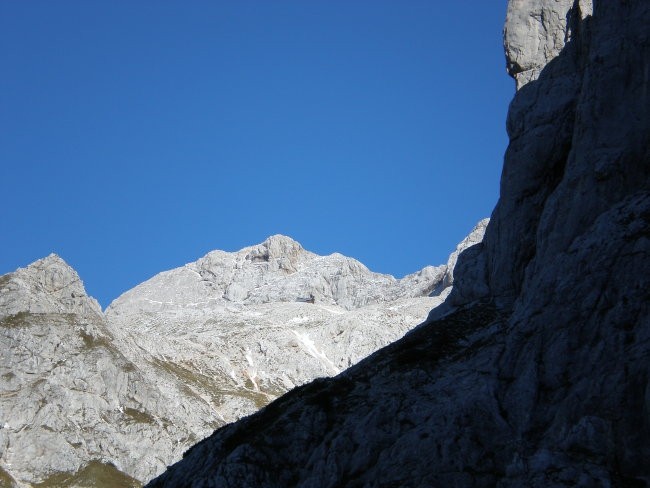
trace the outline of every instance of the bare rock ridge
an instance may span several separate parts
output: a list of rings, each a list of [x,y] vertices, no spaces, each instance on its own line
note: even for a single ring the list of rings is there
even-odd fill
[[[3,292],[0,296],[0,315],[6,316],[21,312],[28,313],[71,313],[83,315],[102,315],[101,308],[95,299],[88,296],[77,273],[71,268],[56,254],[52,254],[33,263],[26,268],[22,268],[11,274],[2,277]]]
[[[88,296],[77,273],[55,254],[0,278],[0,473],[8,487],[24,482],[42,482],[58,487],[57,473],[72,473],[136,481],[119,472],[127,472],[134,478],[143,479],[160,469],[181,450],[173,439],[197,440],[195,433],[213,428],[216,424],[197,424],[184,417],[171,398],[165,396],[143,376],[137,365],[128,360],[120,350],[97,302]],[[143,448],[149,455],[145,462],[139,458]],[[201,404],[189,403],[200,410]]]
[[[645,0],[607,1],[509,0],[505,32],[506,60],[519,88],[510,106],[507,124],[510,141],[505,157],[500,197],[482,241],[459,255],[454,274],[454,287],[445,303],[422,326],[333,378],[314,381],[288,393],[254,415],[220,429],[188,451],[182,460],[147,486],[239,487],[446,486],[586,486],[638,487],[650,485],[650,137],[650,3]]]
[[[252,413],[287,391],[317,377],[334,375],[399,337],[424,319],[449,293],[456,254],[482,237],[487,221],[482,221],[453,253],[447,265],[427,268],[401,279],[372,272],[356,260],[337,254],[319,257],[288,237],[278,235],[236,252],[213,251],[197,261],[157,275],[117,298],[103,314],[96,300],[88,296],[76,271],[54,254],[0,278],[0,486],[42,482],[54,486],[91,480],[95,486],[129,486],[153,477],[180,458],[182,452],[220,426]]]
[[[428,295],[441,280],[447,271],[447,265],[437,267],[429,266],[400,280],[391,276],[371,272],[360,262],[336,253],[328,256],[319,256],[304,249],[299,243],[288,237],[275,235],[258,245],[245,248],[235,253],[213,251],[197,261],[180,268],[162,273],[126,293],[114,301],[107,310],[108,315],[127,313],[131,310],[155,312],[180,308],[201,308],[219,306],[230,303],[248,305],[281,302],[312,301],[319,304],[337,306],[350,310],[375,303],[410,297]],[[479,223],[479,230],[474,231],[482,236],[485,226]]]

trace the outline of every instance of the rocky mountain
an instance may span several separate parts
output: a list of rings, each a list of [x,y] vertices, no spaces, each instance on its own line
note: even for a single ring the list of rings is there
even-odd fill
[[[164,396],[120,350],[111,329],[96,301],[87,295],[78,274],[56,255],[51,255],[0,279],[0,472],[6,480],[49,483],[58,487],[56,472],[70,472],[82,476],[90,469],[94,476],[121,477],[120,471],[141,480],[160,469],[183,449],[179,444],[199,440],[198,435],[220,425],[215,423],[191,421],[176,404],[181,402],[198,411],[207,414],[205,405],[187,398]],[[143,448],[148,454],[147,460],[140,459]]]
[[[14,272],[0,277],[0,487],[29,483],[39,486],[132,486],[155,476],[180,457],[185,450],[218,427],[252,413],[284,393],[315,378],[334,375],[396,339],[423,320],[431,308],[441,303],[450,291],[456,255],[470,244],[481,240],[488,220],[480,222],[450,257],[449,265],[425,268],[401,279],[371,272],[358,261],[338,254],[319,256],[307,251],[293,239],[278,235],[234,253],[214,251],[195,262],[157,275],[119,297],[103,313],[95,299],[88,296],[77,273],[55,254]]]
[[[505,157],[500,197],[482,241],[459,255],[451,295],[420,327],[333,378],[320,379],[295,389],[253,415],[220,429],[188,451],[182,460],[147,486],[239,487],[514,486],[602,486],[623,487],[650,486],[650,137],[650,5],[649,1],[509,0],[504,38],[507,66],[518,87],[506,120],[510,141]]]
[[[259,244],[234,253],[214,251],[194,263],[160,274],[121,296],[108,307],[105,316],[114,329],[119,347],[134,361],[148,360],[140,367],[149,373],[151,383],[166,389],[167,382],[181,381],[183,387],[211,407],[215,422],[230,422],[251,413],[291,388],[317,377],[335,374],[402,335],[425,317],[429,309],[440,303],[449,290],[434,297],[427,296],[437,288],[439,292],[448,267],[427,267],[400,280],[372,272],[356,260],[338,254],[319,256],[304,250],[300,244],[290,238],[276,235]]]

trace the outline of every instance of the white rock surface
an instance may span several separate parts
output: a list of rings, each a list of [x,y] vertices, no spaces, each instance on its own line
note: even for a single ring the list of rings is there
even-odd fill
[[[400,279],[372,272],[359,262],[338,254],[319,256],[307,251],[291,238],[275,235],[258,245],[232,253],[214,250],[196,262],[159,274],[117,298],[103,314],[96,301],[87,295],[77,273],[55,254],[0,278],[0,476],[24,482],[55,482],[57,472],[76,472],[78,477],[95,469],[115,469],[140,480],[150,479],[179,458],[182,452],[219,426],[251,414],[285,392],[315,378],[334,375],[398,338],[416,325],[449,294],[452,271],[447,265],[429,267]],[[458,250],[479,241],[485,227],[483,221],[449,258],[453,266]]]
[[[136,478],[143,479],[164,467],[170,457],[176,457],[182,452],[184,444],[195,441],[218,425],[202,402],[158,389],[145,378],[137,365],[129,361],[120,351],[96,301],[88,297],[76,272],[57,256],[52,255],[12,274],[0,276],[0,302],[2,306],[0,318],[0,460],[0,473],[25,482],[45,481],[55,472],[80,470],[93,461],[108,463]],[[146,462],[139,459],[142,451],[149,453]],[[193,416],[187,415],[183,409],[193,410]]]
[[[55,254],[50,255],[33,263],[25,268],[20,268],[13,273],[0,277],[0,285],[2,289],[0,296],[0,318],[21,312],[34,313],[72,313],[87,316],[102,315],[101,307],[95,299],[87,295],[82,282],[77,273]]]
[[[191,378],[193,391],[212,407],[221,421],[230,422],[249,414],[283,393],[314,378],[336,374],[383,346],[395,340],[424,319],[430,309],[442,302],[449,292],[442,284],[448,266],[429,267],[400,279],[372,272],[356,260],[337,254],[319,256],[303,249],[300,244],[288,237],[275,235],[260,244],[234,252],[214,251],[193,263],[159,274],[119,297],[107,309],[106,316],[114,331],[120,348],[133,361],[139,364],[144,356],[149,360],[140,369],[147,371],[151,382],[164,389],[167,381]],[[174,373],[168,380],[159,367],[162,363]],[[435,289],[436,297],[427,296]]]
[[[570,25],[572,16],[579,16],[581,20],[592,14],[593,9],[592,0],[551,0],[510,0],[508,4],[504,34],[504,46],[507,53],[507,67],[509,74],[515,79],[518,90],[529,82],[537,79],[542,69],[553,59],[558,55],[573,35]],[[577,2],[579,10],[573,8]]]
[[[428,267],[399,281],[391,276],[371,272],[360,262],[336,253],[328,256],[319,256],[303,249],[300,244],[288,237],[275,234],[260,245],[245,248],[237,252],[213,251],[197,261],[176,269],[161,273],[122,295],[107,308],[107,316],[114,316],[176,310],[203,310],[220,309],[229,304],[250,305],[285,302],[313,302],[318,305],[335,306],[347,310],[408,297],[428,295],[446,272],[446,266]]]

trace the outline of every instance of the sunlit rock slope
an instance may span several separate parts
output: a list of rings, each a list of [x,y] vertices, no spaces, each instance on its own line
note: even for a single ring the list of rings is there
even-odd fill
[[[15,272],[0,277],[0,467],[7,477],[26,482],[51,482],[50,486],[58,486],[56,472],[128,473],[134,478],[143,479],[159,470],[183,449],[183,445],[201,439],[200,435],[220,424],[210,422],[209,409],[202,403],[183,397],[163,394],[142,373],[139,367],[122,353],[96,301],[87,296],[77,273],[56,255],[51,255]],[[185,415],[184,407],[196,412],[193,416]],[[147,453],[146,460],[142,460],[142,451]]]
[[[23,482],[65,487],[92,481],[97,486],[128,486],[159,474],[167,465],[178,460],[182,452],[220,426],[250,414],[283,393],[314,378],[333,375],[394,340],[419,323],[449,293],[457,253],[483,236],[487,221],[482,221],[450,257],[450,264],[426,268],[401,280],[372,272],[356,260],[339,255],[317,256],[286,236],[272,236],[263,243],[232,253],[214,251],[194,263],[160,274],[121,296],[103,314],[96,301],[88,296],[77,273],[55,254],[0,278],[0,486]]]

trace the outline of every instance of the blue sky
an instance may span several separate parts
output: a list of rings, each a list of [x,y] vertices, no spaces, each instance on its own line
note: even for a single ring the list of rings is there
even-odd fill
[[[260,242],[274,233],[287,234],[318,254],[338,252],[357,258],[374,271],[403,276],[426,265],[443,263],[454,247],[496,204],[503,154],[506,146],[505,115],[515,86],[505,72],[501,32],[507,3],[478,0],[459,2],[376,0],[88,1],[1,1],[0,6],[0,195],[0,273],[10,272],[54,251],[79,271],[88,291],[105,307],[118,295],[160,271],[185,264],[214,249],[234,250]]]

